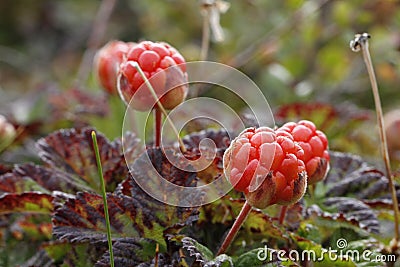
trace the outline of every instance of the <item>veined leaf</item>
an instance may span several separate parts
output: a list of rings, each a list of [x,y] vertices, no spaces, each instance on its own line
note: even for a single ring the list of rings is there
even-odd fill
[[[95,129],[90,128],[76,129],[60,130],[51,134],[46,137],[41,139],[36,143],[39,150],[39,155],[51,168],[61,170],[71,175],[86,181],[94,191],[99,191],[99,182],[95,157],[92,145],[91,132]],[[108,191],[113,191],[116,185],[128,176],[128,170],[126,166],[124,155],[122,149],[121,141],[117,140],[110,143],[104,135],[97,133],[98,142],[106,187]],[[125,138],[134,151],[139,141],[134,135],[128,134]]]
[[[114,260],[115,266],[137,266],[142,263],[150,261],[153,259],[156,253],[156,243],[152,240],[141,238],[123,238],[116,240],[113,244],[113,248]],[[110,255],[108,250],[95,265],[97,267],[105,267],[109,266],[110,260]]]

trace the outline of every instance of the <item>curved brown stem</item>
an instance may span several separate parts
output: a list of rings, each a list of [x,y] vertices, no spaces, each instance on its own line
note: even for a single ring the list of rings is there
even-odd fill
[[[280,212],[279,220],[279,224],[282,225],[284,221],[286,214],[288,206],[282,206]]]
[[[219,255],[225,253],[225,252],[232,242],[239,230],[245,220],[250,212],[252,208],[252,206],[246,201],[243,206],[239,214],[227,235],[224,240],[220,248],[217,253],[217,255]]]

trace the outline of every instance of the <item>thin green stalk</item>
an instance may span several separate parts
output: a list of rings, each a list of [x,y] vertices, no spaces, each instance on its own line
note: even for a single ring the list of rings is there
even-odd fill
[[[106,222],[107,236],[109,250],[110,256],[110,261],[111,267],[115,267],[114,266],[113,245],[112,244],[111,229],[109,216],[106,192],[104,179],[101,162],[97,139],[95,131],[92,131],[91,135],[92,137],[93,145],[95,153],[98,170],[101,186],[102,195],[104,207],[105,218]]]
[[[141,68],[137,62],[132,62],[133,65],[139,73],[144,81],[147,87],[149,88],[150,92],[156,101],[156,103],[158,107],[166,118],[169,123],[171,126],[177,138],[180,145],[181,150],[183,153],[187,151],[184,144],[179,135],[179,133],[174,125],[167,112],[159,100],[157,95],[154,89],[149,81],[143,72]]]
[[[350,46],[353,51],[357,52],[361,50],[363,55],[364,60],[369,76],[373,94],[375,105],[380,138],[381,146],[381,151],[386,171],[386,175],[388,179],[392,197],[394,216],[395,239],[396,243],[399,242],[399,209],[397,197],[393,177],[391,172],[390,161],[387,142],[386,137],[384,130],[384,125],[382,108],[379,93],[378,86],[369,50],[368,40],[370,36],[367,32],[362,34],[356,34],[355,39],[351,41]]]

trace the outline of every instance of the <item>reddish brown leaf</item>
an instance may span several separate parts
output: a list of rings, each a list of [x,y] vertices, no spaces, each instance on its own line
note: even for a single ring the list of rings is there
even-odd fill
[[[27,164],[23,165],[17,165],[13,171],[4,175],[0,176],[0,192],[21,193],[31,191],[38,191],[46,193],[49,193],[53,191],[61,191],[67,193],[76,193],[77,191],[90,190],[86,182],[82,180],[56,169],[52,169],[32,164]]]
[[[163,204],[152,199],[143,192],[135,191],[139,194],[145,194],[142,196],[135,194],[132,198],[127,196],[122,195],[118,196],[109,194],[107,198],[112,233],[114,238],[127,237],[137,238],[142,237],[151,239],[157,241],[165,248],[164,231],[173,226],[179,223],[183,223],[193,217],[193,209],[183,209],[176,207]],[[87,193],[78,193],[75,199],[68,200],[61,208],[57,209],[53,218],[54,230],[54,235],[60,239],[66,239],[72,242],[83,242],[87,241],[92,243],[99,242],[106,242],[106,227],[104,217],[104,209],[102,197],[98,195]]]
[[[59,169],[71,175],[84,180],[88,183],[93,190],[99,191],[99,181],[96,162],[91,137],[92,128],[85,128],[83,129],[75,129],[61,130],[53,133],[46,137],[39,140],[37,145],[41,159],[54,169]],[[121,144],[119,140],[110,143],[102,134],[97,133],[97,137],[104,176],[107,186],[107,190],[112,191],[118,183],[128,177],[128,170],[126,166]],[[138,140],[131,133],[124,137],[133,152],[137,148]]]
[[[26,213],[45,213],[47,214],[53,212],[53,206],[52,202],[53,200],[53,196],[46,194],[34,192],[26,192],[28,193],[16,194],[9,193],[3,194],[0,198],[0,214],[9,213],[19,212]]]

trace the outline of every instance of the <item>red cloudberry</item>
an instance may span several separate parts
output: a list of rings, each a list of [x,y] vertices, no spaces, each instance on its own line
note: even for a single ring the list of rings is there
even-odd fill
[[[298,201],[304,194],[307,182],[306,177],[305,166],[301,158],[304,158],[304,151],[293,139],[291,135],[284,132],[277,133],[269,127],[261,127],[259,128],[249,128],[240,133],[238,137],[233,140],[224,155],[224,171],[226,176],[229,180],[236,190],[244,192],[249,203],[253,206],[259,208],[264,208],[270,205],[275,204],[287,205]]]
[[[106,91],[112,94],[117,94],[117,78],[119,67],[123,60],[129,50],[135,43],[127,43],[120,41],[115,40],[109,42],[98,51],[95,56],[94,61],[94,70],[101,84]]]
[[[330,159],[328,151],[328,142],[327,138],[323,132],[316,129],[316,126],[311,121],[303,120],[297,123],[289,122],[285,124],[277,130],[277,134],[288,134],[293,136],[293,140],[299,144],[304,151],[304,156],[301,158],[305,164],[308,178],[308,184],[313,184],[324,179],[329,169],[329,161]]]
[[[144,41],[131,48],[127,54],[126,60],[121,65],[120,71],[121,77],[119,86],[120,94],[125,102],[129,103],[132,97],[135,96],[130,104],[134,109],[141,110],[147,110],[153,108],[156,102],[153,95],[149,91],[150,89],[144,84],[144,80],[140,74],[132,63],[136,62],[142,70],[154,89],[162,105],[167,109],[172,109],[184,100],[188,92],[186,66],[185,61],[181,54],[174,48],[166,43],[156,43],[149,41]],[[139,90],[138,89],[143,85],[143,89]]]

